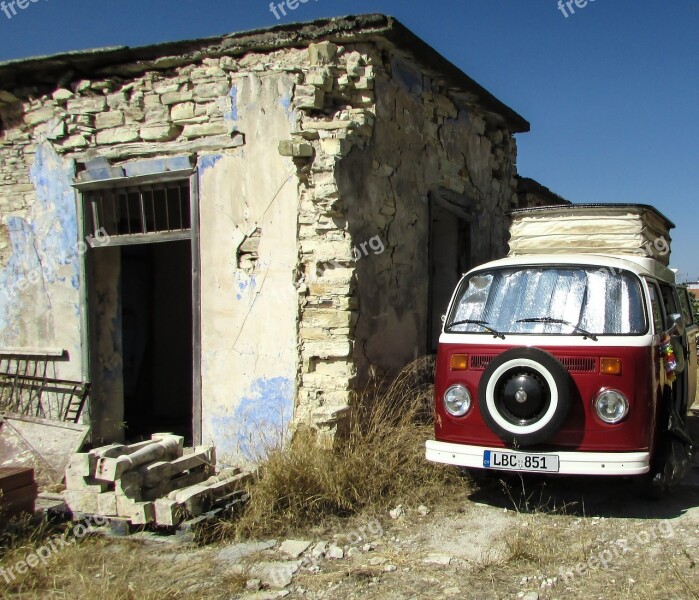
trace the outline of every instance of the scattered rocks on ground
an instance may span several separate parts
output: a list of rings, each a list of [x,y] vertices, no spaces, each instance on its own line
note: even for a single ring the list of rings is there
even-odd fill
[[[222,562],[231,563],[235,563],[246,557],[275,547],[277,543],[275,539],[270,541],[254,542],[237,543],[222,549],[217,555],[217,559]]]
[[[285,554],[293,558],[297,558],[300,556],[310,547],[311,543],[310,541],[292,540],[285,540],[281,545],[279,549],[281,553]]]
[[[331,559],[344,559],[344,553],[343,549],[333,544],[328,547],[326,554],[326,558]]]
[[[328,548],[328,544],[322,541],[317,543],[314,547],[311,552],[311,556],[316,559],[323,558],[326,554]]]
[[[422,560],[427,564],[432,564],[444,566],[448,566],[452,561],[452,557],[448,555],[440,554],[430,554]]]
[[[397,507],[389,511],[389,514],[391,518],[395,520],[400,518],[400,517],[404,516],[405,512],[402,506],[403,505],[398,505]]]

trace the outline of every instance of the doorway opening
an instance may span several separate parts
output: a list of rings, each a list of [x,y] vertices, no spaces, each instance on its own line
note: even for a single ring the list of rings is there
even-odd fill
[[[433,197],[430,206],[429,260],[429,314],[428,351],[436,354],[442,326],[442,317],[445,313],[454,290],[462,275],[472,267],[472,251],[471,247],[472,227],[463,210],[437,197]]]
[[[195,177],[183,178],[181,173],[173,173],[164,180],[134,183],[128,179],[110,188],[88,186],[83,193],[85,233],[92,249],[86,256],[87,332],[86,338],[91,387],[90,416],[93,438],[97,443],[134,442],[149,438],[153,433],[168,432],[183,436],[187,445],[200,444],[201,404],[198,222],[198,191]]]
[[[157,432],[165,431],[184,436],[188,443],[192,443],[193,378],[192,373],[193,352],[192,345],[192,296],[191,243],[186,240],[152,244],[141,244],[121,247],[121,274],[124,412],[125,438],[140,439]]]

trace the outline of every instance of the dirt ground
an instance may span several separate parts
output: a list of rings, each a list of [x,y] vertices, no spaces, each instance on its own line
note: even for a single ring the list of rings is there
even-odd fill
[[[685,486],[661,503],[638,498],[628,482],[599,479],[514,479],[504,482],[494,478],[460,498],[447,498],[437,507],[403,507],[391,514],[366,516],[296,537],[310,544],[298,557],[284,553],[283,540],[261,540],[262,544],[216,544],[198,548],[171,538],[139,540],[85,539],[51,559],[47,567],[37,567],[25,586],[4,588],[3,597],[80,598],[239,598],[260,600],[270,598],[341,599],[476,598],[510,599],[599,598],[697,598],[699,594],[699,487]],[[80,577],[60,578],[72,564],[80,564]]]
[[[10,585],[0,577],[0,596],[19,598],[154,598],[329,599],[491,598],[496,599],[615,598],[699,598],[699,486],[687,485],[660,503],[639,498],[630,482],[583,478],[549,479],[514,477],[504,481],[493,478],[458,497],[444,498],[437,507],[403,507],[392,514],[366,515],[294,536],[311,544],[297,557],[283,553],[282,540],[267,540],[261,545],[223,543],[199,547],[172,538],[110,539],[86,538],[62,550]],[[12,561],[5,560],[2,568],[12,567]],[[25,557],[20,551],[13,559]]]
[[[41,544],[57,540],[56,536],[33,541],[5,556],[0,563],[0,598],[107,598],[111,600],[224,599],[264,600],[278,598],[317,600],[470,598],[526,600],[699,598],[699,465],[695,468],[683,485],[659,502],[644,498],[632,481],[600,478],[493,476],[475,482],[465,475],[462,486],[428,506],[401,506],[379,514],[363,514],[348,520],[330,519],[321,527],[298,531],[287,538],[199,544],[180,537],[148,534],[117,538],[98,533],[55,544],[45,558],[32,568],[30,558]],[[692,419],[693,437],[699,438],[699,409]],[[19,560],[31,564],[25,574],[16,573]]]

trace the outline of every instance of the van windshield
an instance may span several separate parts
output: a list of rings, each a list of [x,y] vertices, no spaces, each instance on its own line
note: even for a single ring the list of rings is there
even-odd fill
[[[593,338],[597,335],[640,335],[648,331],[640,279],[629,272],[608,270],[591,267],[536,266],[510,268],[476,272],[461,284],[444,330],[452,333],[519,334],[583,335]]]

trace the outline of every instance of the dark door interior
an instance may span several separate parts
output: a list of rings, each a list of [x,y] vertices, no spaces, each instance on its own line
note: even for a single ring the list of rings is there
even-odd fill
[[[436,353],[442,325],[441,318],[446,312],[450,298],[460,278],[471,266],[471,223],[433,201],[431,205],[430,240],[430,324],[428,346],[429,352]]]
[[[153,433],[166,431],[185,436],[186,443],[192,443],[192,395],[193,383],[191,242],[187,240],[121,247],[121,283],[123,350],[124,418],[127,441],[145,438]]]

